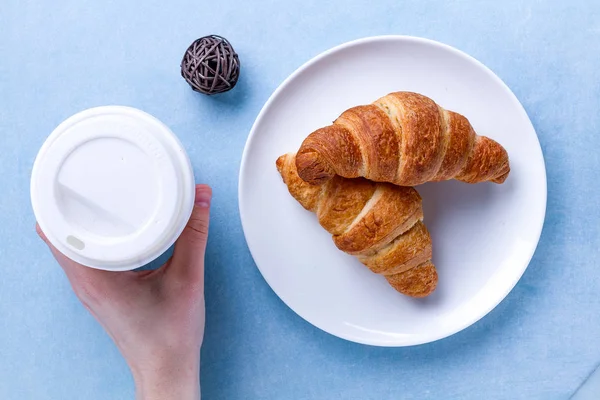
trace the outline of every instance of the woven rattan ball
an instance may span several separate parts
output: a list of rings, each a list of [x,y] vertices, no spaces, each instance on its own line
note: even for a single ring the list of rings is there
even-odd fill
[[[210,35],[195,40],[187,49],[181,63],[181,72],[182,76],[195,91],[209,95],[226,92],[232,89],[236,84],[238,80],[240,71],[240,66],[239,57],[229,42],[223,37],[216,35]]]

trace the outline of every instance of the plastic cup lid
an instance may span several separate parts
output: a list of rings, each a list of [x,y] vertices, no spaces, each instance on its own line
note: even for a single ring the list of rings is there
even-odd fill
[[[41,148],[34,164],[31,182],[31,200],[36,219],[51,243],[61,252],[73,260],[89,267],[115,271],[129,270],[145,265],[165,252],[175,241],[187,223],[193,207],[194,193],[194,175],[188,156],[176,136],[163,123],[146,113],[129,107],[110,106],[90,109],[72,116],[55,129]]]

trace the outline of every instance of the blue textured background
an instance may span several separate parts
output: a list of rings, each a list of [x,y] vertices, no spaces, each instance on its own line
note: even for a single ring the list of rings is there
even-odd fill
[[[56,125],[75,112],[97,105],[120,104],[142,108],[171,126],[188,149],[199,181],[213,185],[215,195],[207,264],[207,328],[202,357],[202,386],[204,399],[567,399],[600,361],[599,185],[598,180],[600,133],[600,3],[585,1],[492,1],[304,0],[204,1],[180,0],[162,1],[1,0],[0,11],[0,400],[44,399],[132,399],[134,394],[130,372],[109,338],[76,299],[62,273],[35,234],[28,192],[31,166],[39,146]],[[409,34],[443,41],[473,55],[497,73],[512,89],[528,111],[539,136],[548,168],[548,215],[538,251],[520,283],[496,309],[471,328],[439,342],[412,348],[389,349],[368,347],[345,342],[313,328],[287,308],[264,282],[247,251],[237,211],[237,181],[240,158],[251,124],[270,94],[294,69],[323,50],[352,39],[379,34]],[[235,91],[210,99],[191,91],[179,75],[179,63],[185,49],[196,38],[212,32],[228,37],[241,57],[243,72]]]

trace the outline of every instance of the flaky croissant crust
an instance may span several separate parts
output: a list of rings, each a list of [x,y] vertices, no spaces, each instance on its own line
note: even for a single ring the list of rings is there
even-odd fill
[[[336,176],[321,185],[309,184],[300,178],[297,173],[294,154],[285,154],[277,160],[276,165],[290,193],[305,209],[316,213],[320,224],[332,235],[335,245],[341,250],[356,257],[373,272],[384,276],[391,285],[400,292],[413,297],[421,297],[429,295],[436,288],[438,277],[432,259],[432,247],[430,235],[422,221],[423,215],[420,195],[414,188],[397,186],[390,184],[373,182],[363,178],[351,179]]]
[[[415,186],[426,182],[454,179],[469,183],[489,181],[503,184],[510,172],[508,153],[500,144],[485,136],[477,136],[467,118],[457,113],[446,110],[427,97],[414,92],[393,92],[368,105],[362,105],[348,109],[337,118],[332,125],[316,130],[305,139],[297,153],[296,164],[299,176],[307,182],[314,184],[322,183],[338,175],[348,178],[364,177],[377,182],[387,182],[402,186]]]

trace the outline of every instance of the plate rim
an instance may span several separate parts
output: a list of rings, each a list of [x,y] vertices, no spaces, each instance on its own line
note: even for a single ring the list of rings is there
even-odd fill
[[[260,110],[251,127],[243,149],[238,176],[238,210],[245,240],[253,261],[256,267],[267,284],[276,295],[291,311],[314,327],[333,336],[355,343],[378,347],[407,347],[421,345],[438,341],[454,335],[470,327],[486,316],[502,302],[514,288],[523,276],[530,264],[538,248],[547,214],[547,197],[548,197],[546,164],[542,147],[536,130],[524,107],[509,86],[492,70],[480,61],[467,53],[455,47],[439,41],[423,37],[408,35],[374,35],[347,41],[329,48],[312,57],[302,64],[283,80],[271,94]],[[247,168],[249,149],[256,136],[257,129],[279,94],[298,76],[313,65],[334,54],[349,48],[366,44],[387,41],[395,42],[399,41],[410,42],[437,47],[450,52],[475,64],[484,71],[498,84],[503,87],[532,130],[540,153],[542,178],[540,184],[543,189],[543,210],[541,219],[535,233],[535,243],[532,247],[525,263],[515,275],[511,284],[506,286],[504,291],[499,291],[495,298],[483,312],[476,314],[442,334],[428,336],[423,339],[410,341],[396,342],[377,340],[365,340],[345,334],[335,333],[313,322],[306,316],[301,314],[292,307],[281,293],[276,289],[265,275],[255,258],[255,253],[247,232],[245,213],[242,199],[244,195],[243,184],[243,176]]]

